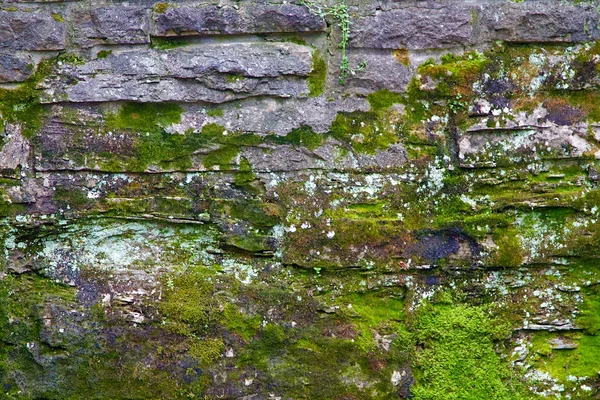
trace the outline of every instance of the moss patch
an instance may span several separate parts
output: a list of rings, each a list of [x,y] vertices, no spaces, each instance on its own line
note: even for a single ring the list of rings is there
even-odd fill
[[[488,397],[491,392],[496,399],[523,399],[520,386],[511,380],[512,374],[506,362],[502,360],[495,351],[495,343],[508,336],[509,327],[490,317],[486,307],[447,303],[433,305],[428,303],[418,311],[414,328],[417,342],[422,344],[423,348],[417,352],[416,365],[419,372],[418,379],[413,391],[415,399],[470,399],[477,400]]]
[[[396,103],[402,103],[403,98],[400,94],[392,92],[388,90],[382,90],[375,92],[371,93],[367,96],[367,100],[371,106],[372,111],[384,110],[390,107]]]
[[[327,71],[327,64],[323,59],[318,51],[313,51],[313,67],[311,72],[308,78],[309,94],[310,97],[314,97],[318,96],[322,94],[324,90]]]

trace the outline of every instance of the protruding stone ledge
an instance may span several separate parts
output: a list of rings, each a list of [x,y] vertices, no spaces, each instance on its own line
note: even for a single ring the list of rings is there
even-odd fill
[[[150,102],[172,101],[220,103],[255,96],[304,97],[309,93],[305,77],[312,71],[312,51],[309,47],[288,43],[251,43],[247,44],[225,44],[183,48],[161,51],[147,49],[112,54],[105,58],[91,61],[83,65],[64,64],[58,67],[56,73],[42,84],[43,90],[42,103],[62,102],[99,102],[124,100]]]
[[[4,48],[20,50],[61,50],[65,48],[65,24],[63,18],[60,14],[55,14],[45,11],[38,11],[29,12],[21,11],[0,11],[0,49]]]
[[[589,125],[582,123],[572,126],[559,126],[552,123],[545,123],[541,125],[500,128],[472,128],[462,135],[458,141],[460,165],[464,168],[479,168],[502,167],[518,164],[553,159],[578,159],[592,154],[599,150],[594,144],[587,140]]]
[[[153,35],[160,36],[231,34],[277,33],[282,32],[316,32],[325,30],[325,23],[323,19],[310,12],[306,7],[295,5],[276,5],[257,4],[250,6],[240,6],[239,8],[221,7],[215,5],[181,6],[168,6],[165,10],[155,6],[153,14],[154,28]]]

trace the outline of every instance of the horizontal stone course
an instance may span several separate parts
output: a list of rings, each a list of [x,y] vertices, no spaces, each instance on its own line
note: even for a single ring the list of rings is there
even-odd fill
[[[325,23],[321,18],[313,14],[305,7],[294,5],[259,5],[243,6],[238,8],[222,7],[211,5],[180,6],[170,7],[161,12],[155,10],[153,14],[154,26],[153,35],[160,36],[193,35],[234,34],[268,33],[281,32],[301,32],[324,31]]]
[[[529,42],[579,42],[597,39],[599,35],[598,27],[599,15],[591,4],[570,4],[566,2],[531,1],[533,2],[517,3],[508,2],[500,4],[489,3],[482,7],[480,17],[477,22],[480,30],[484,32],[483,39],[522,43]]]
[[[395,49],[399,48],[418,49],[430,49],[465,46],[489,43],[500,40],[510,42],[524,43],[529,42],[581,42],[595,39],[600,37],[598,29],[599,14],[590,3],[574,4],[552,1],[537,1],[517,3],[492,1],[482,2],[464,2],[440,2],[404,5],[369,15],[358,17],[352,21],[351,46],[358,47]]]
[[[473,44],[473,15],[474,5],[467,3],[455,3],[441,4],[437,3],[426,7],[413,6],[385,11],[378,11],[373,15],[362,17],[352,21],[351,38],[350,45],[354,47],[363,47],[393,49],[402,48],[416,49],[449,47]]]
[[[188,102],[201,101],[217,103],[258,95],[273,95],[283,97],[298,97],[308,93],[307,85],[304,78],[312,71],[312,51],[308,47],[288,43],[272,44],[254,43],[250,44],[228,44],[181,48],[163,51],[149,50],[127,51],[92,61],[80,66],[65,64],[59,66],[54,77],[44,82],[43,102],[67,101],[72,102],[89,102],[127,100],[152,102],[163,101],[179,101]]]

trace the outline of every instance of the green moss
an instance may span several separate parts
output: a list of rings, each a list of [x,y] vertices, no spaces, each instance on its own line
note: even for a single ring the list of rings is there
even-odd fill
[[[387,290],[385,291],[370,291],[366,293],[354,293],[339,298],[340,307],[351,319],[356,326],[358,331],[357,343],[363,349],[367,351],[375,351],[377,346],[372,332],[378,332],[380,335],[385,334],[400,334],[406,327],[400,323],[405,321],[403,294]]]
[[[261,329],[262,319],[259,315],[252,316],[248,316],[240,312],[239,309],[231,304],[227,304],[223,313],[224,324],[228,331],[232,332],[239,336],[246,341],[251,340],[257,333]]]
[[[502,267],[517,267],[521,266],[524,260],[524,256],[521,242],[515,231],[509,230],[499,233],[497,240],[496,238],[494,242],[498,248],[495,252],[490,262],[490,265]]]
[[[509,326],[491,318],[485,306],[445,303],[435,305],[429,304],[422,305],[415,317],[414,331],[417,341],[422,344],[422,349],[418,351],[415,362],[417,381],[413,389],[414,399],[470,399],[477,400],[488,397],[492,392],[495,399],[517,399],[526,397],[521,395],[522,389],[514,378],[507,361],[502,360],[495,351],[495,346],[498,341],[507,337],[510,331]]]
[[[153,8],[154,12],[158,13],[159,14],[163,14],[167,11],[170,6],[170,4],[164,3],[156,3]]]
[[[71,54],[63,54],[54,58],[42,60],[38,65],[35,73],[15,89],[0,89],[0,122],[19,123],[22,128],[22,132],[25,137],[30,138],[42,127],[42,120],[45,113],[44,109],[40,102],[39,94],[37,86],[45,77],[52,73],[55,65],[60,62],[78,65],[82,64],[83,60],[78,56]]]
[[[22,132],[25,137],[30,138],[41,128],[44,111],[43,107],[40,103],[39,96],[36,87],[41,80],[51,72],[54,64],[58,59],[44,60],[39,64],[35,73],[22,84],[15,89],[0,89],[0,122],[4,121],[10,123],[19,123],[22,128]]]
[[[151,36],[151,42],[150,47],[154,49],[161,50],[166,50],[180,47],[184,46],[188,44],[187,38],[175,37],[159,37]]]
[[[201,132],[201,136],[203,141],[208,144],[219,144],[220,147],[206,155],[203,160],[203,163],[206,168],[220,167],[219,168],[232,164],[233,160],[237,157],[242,148],[246,146],[253,146],[258,144],[262,141],[259,136],[252,134],[244,134],[237,132],[227,132],[222,126],[215,124],[209,124],[204,126]]]
[[[183,110],[180,105],[169,103],[127,103],[120,108],[117,114],[109,114],[105,116],[106,128],[110,130],[130,130],[142,133],[159,131],[166,126],[180,122]]]
[[[240,162],[239,172],[235,174],[234,178],[234,182],[236,186],[245,187],[256,179],[256,175],[252,171],[252,166],[246,158],[242,158]]]
[[[418,72],[423,76],[427,76],[438,82],[435,89],[435,94],[439,96],[455,96],[459,94],[464,97],[472,94],[472,84],[482,73],[484,69],[489,63],[489,58],[482,53],[477,52],[473,52],[458,56],[449,53],[441,58],[441,63],[437,64],[432,61],[425,63],[418,68]]]
[[[243,75],[229,73],[224,75],[227,83],[235,83],[243,80],[246,79]]]
[[[360,153],[374,154],[379,150],[387,149],[390,145],[397,142],[398,138],[391,128],[386,125],[376,113],[370,112],[352,112],[350,113],[338,113],[330,128],[330,135],[334,138],[345,144],[349,144],[356,151]]]
[[[324,91],[327,72],[327,64],[323,59],[318,51],[313,51],[313,65],[312,70],[308,77],[309,97],[315,97],[320,96]]]
[[[282,145],[283,144],[289,144],[301,147],[305,147],[311,150],[314,150],[322,145],[324,140],[323,135],[314,132],[311,126],[304,125],[299,128],[294,129],[284,136],[276,135],[270,135],[265,138],[265,142]]]
[[[55,21],[59,22],[64,23],[65,21],[62,15],[57,13],[52,13],[52,17]]]
[[[275,215],[266,214],[265,208],[266,204],[256,200],[247,200],[243,202],[230,202],[225,205],[224,212],[234,218],[247,221],[257,228],[266,229],[267,230],[280,223],[279,217]]]
[[[105,116],[107,130],[116,131],[128,131],[137,133],[135,141],[135,148],[136,156],[127,161],[127,169],[134,171],[144,170],[148,165],[157,165],[168,168],[183,169],[191,165],[190,155],[196,150],[210,143],[214,138],[210,127],[206,128],[208,135],[195,133],[190,131],[183,135],[167,133],[165,129],[168,125],[179,123],[183,110],[178,104],[128,103],[121,108],[117,114],[109,114]],[[230,156],[221,154],[218,149],[212,159],[222,160]]]
[[[207,111],[207,115],[213,117],[222,117],[224,113],[223,110],[224,109],[216,108]]]
[[[236,157],[239,153],[240,149],[236,147],[224,147],[211,152],[203,158],[203,165],[207,168],[211,168],[215,166],[223,166],[231,164]]]
[[[68,189],[61,187],[57,187],[54,192],[54,199],[59,205],[63,206],[68,206],[76,208],[80,208],[88,204],[89,204],[90,200],[84,192],[78,189],[72,188]]]
[[[558,334],[543,332],[534,334],[532,350],[536,353],[535,362],[536,368],[548,373],[559,382],[568,387],[574,384],[568,378],[569,376],[582,377],[596,377],[600,368],[600,336],[592,335],[583,335],[579,333],[566,333],[563,337],[574,342],[578,347],[574,349],[568,349],[552,350],[549,344],[550,340],[559,336]]]
[[[164,326],[174,332],[185,335],[202,332],[219,320],[219,299],[214,296],[214,285],[211,280],[209,271],[200,267],[195,268],[179,276],[167,278],[164,284],[163,298],[158,308],[159,312],[165,316]]]
[[[577,319],[577,325],[583,329],[584,329],[587,334],[597,336],[600,332],[600,286],[595,285],[586,289],[580,309],[581,312]]]
[[[207,366],[213,363],[216,359],[220,357],[224,348],[224,344],[222,339],[218,339],[192,339],[187,342],[188,352],[189,355],[198,361],[201,366]]]
[[[102,50],[98,52],[97,55],[96,55],[98,59],[102,59],[107,57],[112,54],[112,50]]]
[[[367,96],[367,100],[371,106],[371,110],[375,111],[388,109],[390,107],[394,104],[398,103],[402,103],[403,98],[400,94],[384,89],[371,93]]]
[[[295,35],[284,35],[281,39],[281,41],[291,43],[297,44],[305,46],[309,46],[305,39],[299,36]],[[236,1],[242,1],[240,0],[233,0]]]

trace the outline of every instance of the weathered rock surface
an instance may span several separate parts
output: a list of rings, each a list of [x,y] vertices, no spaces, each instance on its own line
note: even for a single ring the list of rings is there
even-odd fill
[[[270,95],[282,97],[302,97],[307,95],[307,85],[304,79],[312,69],[312,55],[308,47],[292,44],[257,44],[226,44],[158,51],[149,50],[120,52],[80,65],[62,64],[52,78],[44,81],[45,93],[42,101],[47,103],[64,101],[75,102],[92,102],[125,100],[148,102],[175,101],[220,103],[253,96]]]
[[[149,22],[150,9],[139,7],[107,7],[75,12],[73,16],[74,24],[74,34],[72,39],[74,43],[83,48],[91,47],[95,45],[108,44],[139,44],[150,43],[149,30]]]
[[[538,1],[519,4],[509,2],[500,4],[488,3],[483,7],[478,25],[482,31],[488,31],[491,40],[501,40],[509,42],[527,43],[552,42],[582,42],[597,39],[599,34],[598,26],[599,16],[593,5],[584,3],[574,4],[549,1]]]
[[[325,23],[322,18],[313,14],[305,7],[292,4],[277,5],[261,4],[245,5],[243,3],[236,7],[208,5],[180,6],[168,6],[165,10],[155,9],[153,14],[154,28],[152,34],[158,36],[236,34],[287,32],[319,32],[325,30]]]
[[[39,10],[30,11],[0,11],[0,25],[4,28],[0,32],[0,48],[6,48],[20,50],[61,50],[65,48],[65,24],[63,19],[57,13],[55,18],[51,12]]]
[[[307,2],[251,1],[4,1],[0,2],[0,398],[12,399],[436,399],[446,397],[471,399],[590,398],[600,397],[600,271],[597,267],[600,244],[600,49],[596,1],[550,1],[468,0]],[[349,22],[349,43],[344,42],[345,22]]]
[[[32,75],[33,71],[33,60],[30,56],[21,54],[20,56],[13,53],[0,53],[0,83],[9,82],[22,82]]]
[[[439,48],[457,46],[465,46],[473,43],[473,20],[474,4],[459,2],[451,2],[445,3],[439,2],[430,7],[415,6],[378,12],[374,15],[360,18],[353,22],[354,28],[351,37],[350,45],[356,47],[395,49],[401,48],[420,49]]]

